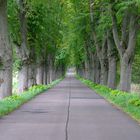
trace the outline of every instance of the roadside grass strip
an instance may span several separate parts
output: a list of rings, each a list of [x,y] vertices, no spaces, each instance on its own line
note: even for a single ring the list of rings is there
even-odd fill
[[[113,90],[105,86],[101,85],[95,84],[91,81],[80,77],[78,76],[77,75],[77,79],[79,79],[82,83],[86,85],[93,90],[98,94],[105,98],[106,99],[114,105],[118,107],[118,108],[122,110],[131,116],[131,117],[139,122],[140,122],[140,96],[136,94],[129,93],[118,90]]]
[[[44,85],[40,85],[34,86],[30,88],[29,89],[29,90],[24,92],[20,94],[15,94],[11,96],[5,98],[1,100],[0,101],[0,117],[1,117],[8,114],[18,108],[25,103],[32,99],[36,96],[51,88],[60,82],[63,78],[56,80],[51,83],[52,84]]]

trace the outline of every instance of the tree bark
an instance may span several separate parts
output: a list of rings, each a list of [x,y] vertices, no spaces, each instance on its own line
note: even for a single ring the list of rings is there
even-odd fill
[[[29,67],[28,63],[29,59],[28,60],[29,56],[29,51],[27,47],[27,25],[26,12],[28,11],[25,11],[25,2],[24,0],[20,0],[18,1],[19,9],[19,14],[20,28],[21,40],[21,44],[19,44],[15,42],[17,46],[16,49],[17,49],[17,53],[18,57],[20,60],[22,64],[19,71],[18,76],[18,81],[19,85],[18,88],[18,92],[21,93],[26,90],[28,89],[28,65]]]
[[[129,32],[129,39],[127,48],[121,60],[121,73],[120,82],[119,89],[125,91],[130,91],[131,87],[131,81],[132,67],[134,56],[136,43],[137,33],[137,25],[136,16],[132,14],[130,19]]]
[[[36,85],[36,64],[35,63],[31,63],[29,66],[28,71],[28,87],[32,87],[32,86]]]
[[[109,69],[108,80],[108,84],[107,84],[109,88],[115,89],[116,87],[116,79],[117,69],[117,65],[116,58],[112,57],[112,59],[110,56],[109,61]]]
[[[18,88],[18,92],[19,94],[28,89],[28,65],[24,64],[20,70],[19,69],[18,76],[18,82],[19,80],[18,84],[19,82]]]
[[[101,77],[100,79],[101,75],[101,68],[99,60],[97,56],[97,52],[94,57],[95,57],[94,61],[95,60],[94,66],[94,70],[95,76],[94,74],[95,78],[95,81],[94,81],[96,84],[100,84],[100,81]]]
[[[51,82],[51,58],[50,54],[48,54],[47,61],[47,84],[50,84]]]
[[[90,55],[89,66],[89,79],[94,82],[95,82],[95,66],[94,68],[95,64],[95,58],[93,53],[91,51]]]
[[[107,85],[108,77],[108,64],[107,49],[107,39],[105,38],[103,42],[102,48],[99,48],[99,45],[96,45],[97,55],[99,59],[101,68],[101,69],[100,84],[105,85]]]
[[[108,65],[107,67],[108,64],[107,63],[102,61],[101,64],[101,75],[100,84],[105,85],[107,85],[108,77]]]
[[[94,71],[95,79],[94,77],[95,83],[99,84],[101,83],[106,85],[107,74],[106,70],[105,66],[106,67],[105,63],[101,60],[103,60],[101,54],[103,52],[100,52],[104,49],[100,49],[100,45],[98,43],[95,30],[94,14],[93,7],[94,3],[93,5],[94,0],[89,0],[90,8],[90,16],[91,26],[92,34],[92,38],[96,47],[96,51],[94,59],[94,64],[93,69],[94,67]],[[106,71],[103,71],[103,67],[104,69]],[[101,66],[102,63],[102,68]],[[104,74],[106,75],[103,75]]]
[[[117,52],[115,44],[113,39],[112,36],[111,32],[108,32],[108,57],[109,67],[108,80],[108,84],[107,84],[109,88],[115,89],[116,87],[116,82],[117,68]]]
[[[89,77],[90,74],[89,69],[89,63],[87,59],[85,61],[85,66],[84,69],[85,67],[84,71],[85,69],[84,74],[85,79],[89,79],[90,75]]]
[[[127,61],[123,58],[121,61],[121,74],[119,88],[120,90],[128,92],[126,91],[130,91],[131,87],[131,80],[132,66],[132,61],[129,62]]]
[[[120,56],[120,64],[121,68],[120,79],[119,89],[123,91],[130,91],[131,81],[131,76],[132,66],[134,55],[135,48],[136,44],[137,32],[138,19],[136,13],[130,13],[128,9],[127,8],[125,14],[123,18],[122,29],[121,40],[119,39],[119,35],[117,27],[117,21],[116,14],[113,8],[113,7],[112,3],[110,7],[112,17],[113,29],[113,34],[116,46]],[[126,32],[127,27],[129,28],[128,32]]]
[[[47,85],[47,62],[45,62],[44,67],[44,72],[43,76],[44,74],[43,79],[43,84],[46,85]]]
[[[7,27],[8,29],[7,16],[7,0],[1,0],[0,3],[0,98],[2,98],[12,95],[12,47],[11,47],[8,35],[8,31]]]
[[[42,85],[43,84],[44,70],[44,66],[45,65],[42,64],[38,65],[37,70],[36,81],[38,85]]]

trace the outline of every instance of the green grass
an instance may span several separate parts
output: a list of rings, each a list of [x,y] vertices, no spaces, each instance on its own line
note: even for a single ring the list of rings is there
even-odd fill
[[[29,89],[29,90],[17,95],[18,94],[15,94],[6,98],[5,98],[1,100],[0,101],[0,117],[8,114],[13,111],[19,107],[23,104],[30,100],[36,96],[42,93],[48,89],[52,88],[55,85],[59,83],[62,79],[60,79],[53,81],[51,84],[47,85],[40,85],[34,86],[30,88]]]
[[[94,84],[92,81],[78,77],[77,77],[80,81],[92,89],[98,94],[102,96],[110,102],[112,103],[121,109],[135,119],[140,122],[140,98],[137,94],[133,94],[125,92],[118,90],[113,90],[105,86],[101,85]]]

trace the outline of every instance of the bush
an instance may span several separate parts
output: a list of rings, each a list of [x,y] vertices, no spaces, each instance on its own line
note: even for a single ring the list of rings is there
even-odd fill
[[[140,99],[133,99],[129,100],[129,103],[135,106],[140,107]]]

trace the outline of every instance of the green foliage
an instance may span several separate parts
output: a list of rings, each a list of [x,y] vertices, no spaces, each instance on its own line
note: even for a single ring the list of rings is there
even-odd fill
[[[30,100],[36,96],[40,94],[50,88],[51,88],[62,80],[63,79],[59,79],[57,80],[52,82],[51,84],[47,85],[40,85],[34,86],[30,88],[29,89],[29,90],[24,92],[21,94],[16,95],[16,94],[9,97],[5,98],[2,100],[0,100],[0,116],[2,116],[6,115],[19,107],[26,102]]]
[[[64,41],[67,42],[67,46],[69,49],[69,61],[70,65],[80,66],[84,61],[86,58],[85,46],[85,42],[87,42],[90,32],[90,17],[89,19],[90,14],[89,13],[88,0],[83,0],[79,1],[71,0],[70,2],[69,0],[66,6],[68,10],[67,9],[67,14],[65,19],[66,21],[67,32],[63,34],[65,35]]]
[[[140,99],[133,99],[129,100],[129,103],[135,106],[140,107]]]
[[[19,10],[16,0],[8,0],[8,21],[9,25],[8,23],[9,29],[11,39],[15,44],[16,42],[16,45],[21,43],[20,33],[20,29],[19,16]]]
[[[102,96],[109,101],[119,107],[123,110],[128,113],[133,117],[138,120],[140,120],[140,97],[136,94],[132,94],[125,92],[117,90],[113,90],[105,86],[99,85],[94,84],[92,81],[88,80],[78,77],[77,78],[92,89],[96,91],[96,93]]]
[[[28,47],[27,45],[28,51],[29,51],[27,55],[29,55],[28,57],[35,62],[40,63],[45,62],[47,58],[47,55],[51,54],[51,58],[53,55],[53,59],[56,59],[58,65],[59,64],[64,65],[69,62],[67,61],[68,57],[68,49],[62,49],[67,47],[63,45],[65,44],[63,40],[64,36],[64,32],[66,31],[65,21],[64,21],[66,14],[64,5],[67,5],[62,1],[64,0],[55,0],[52,2],[49,0],[39,0],[41,1],[33,0],[25,1],[24,7],[27,23],[27,41]],[[17,57],[16,49],[15,45],[21,47],[21,37],[20,24],[19,11],[20,9],[17,0],[8,0],[8,14],[9,28],[11,40],[13,42],[14,54],[14,61],[13,67],[14,65],[14,71],[20,70],[18,69],[21,68],[22,60],[18,55]],[[63,58],[62,60],[62,54],[64,53]]]
[[[140,42],[140,35],[139,35],[137,40],[137,44],[136,48],[134,61],[132,69],[132,82],[138,84],[140,84],[140,46],[139,48]]]
[[[93,53],[96,51],[95,47],[95,43],[93,40],[92,34],[93,28],[96,32],[98,41],[101,47],[104,36],[106,36],[106,31],[112,29],[112,22],[110,14],[110,2],[112,2],[114,9],[115,9],[118,23],[119,34],[119,38],[121,38],[121,30],[122,22],[124,15],[126,9],[132,12],[140,13],[140,0],[119,0],[115,1],[105,0],[94,0],[92,6],[93,4],[93,16],[94,22],[91,26],[90,15],[90,9],[89,0],[53,0],[53,2],[49,0],[26,0],[27,4],[25,8],[27,21],[28,25],[28,48],[32,50],[33,54],[31,55],[33,56],[32,60],[37,61],[37,63],[41,61],[45,62],[47,58],[47,55],[52,54],[55,64],[55,66],[59,67],[63,65],[65,68],[69,65],[73,65],[77,67],[83,67],[85,60],[87,60],[89,56],[87,56],[88,52]],[[17,0],[8,0],[8,17],[10,33],[12,41],[17,44],[21,44],[20,30],[19,19],[19,7],[17,4]],[[133,68],[132,81],[135,83],[140,83],[140,71],[139,67],[140,63],[140,59],[139,40],[137,46],[136,56],[134,61]],[[18,71],[22,63],[21,60],[14,56],[14,71]],[[117,76],[118,82],[120,75],[120,70],[118,70]],[[15,50],[14,51],[14,55],[16,55]]]

